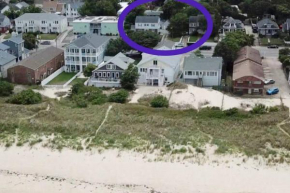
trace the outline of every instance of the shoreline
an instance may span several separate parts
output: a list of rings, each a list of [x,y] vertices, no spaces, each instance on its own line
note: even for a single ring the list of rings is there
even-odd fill
[[[145,192],[176,193],[180,192],[187,193],[233,193],[237,192],[266,193],[271,192],[282,193],[290,191],[289,178],[290,180],[290,165],[265,166],[257,164],[258,161],[250,160],[241,164],[237,164],[237,158],[231,157],[227,158],[232,161],[221,163],[214,163],[210,164],[206,163],[201,165],[187,161],[148,161],[149,155],[134,152],[113,150],[106,150],[101,153],[90,151],[77,152],[72,150],[65,149],[61,152],[39,147],[17,147],[13,146],[6,150],[2,146],[0,149],[0,192],[18,193],[23,192],[32,193],[41,192],[45,193],[54,192],[64,193],[65,192],[110,192],[115,193],[128,192],[137,193]]]

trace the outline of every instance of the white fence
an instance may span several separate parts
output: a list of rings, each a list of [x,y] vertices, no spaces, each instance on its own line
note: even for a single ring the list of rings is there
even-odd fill
[[[45,79],[43,81],[42,79],[41,85],[44,86],[47,84],[56,77],[64,71],[64,67],[62,67],[56,71]]]
[[[82,72],[78,72],[76,75],[63,85],[63,87],[65,87],[69,85],[74,79],[81,75]]]

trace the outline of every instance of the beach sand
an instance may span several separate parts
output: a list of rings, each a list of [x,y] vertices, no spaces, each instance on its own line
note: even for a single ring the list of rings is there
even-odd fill
[[[192,163],[188,161],[150,161],[147,155],[134,152],[113,150],[105,150],[103,153],[87,151],[78,152],[70,150],[64,150],[60,152],[40,147],[33,148],[25,147],[16,147],[14,146],[8,149],[0,148],[0,192],[7,193],[85,193],[93,192],[109,193],[151,193],[155,192],[166,193],[278,193],[283,193],[290,192],[290,167],[285,165],[269,166],[254,160],[240,163],[240,159],[228,157],[230,161],[221,163],[217,162],[206,163],[202,164]]]

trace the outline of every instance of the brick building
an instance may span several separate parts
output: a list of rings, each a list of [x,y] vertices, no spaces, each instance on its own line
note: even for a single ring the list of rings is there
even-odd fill
[[[40,84],[42,80],[48,77],[49,76],[64,65],[64,54],[63,50],[56,48],[51,46],[45,49],[39,51],[33,54],[28,58],[25,59],[18,63],[14,66],[8,69],[8,80],[13,83],[22,84]]]
[[[233,74],[233,89],[234,93],[239,94],[259,95],[263,95],[264,91],[264,71],[261,62],[261,57],[259,51],[249,47],[243,47],[238,54],[238,58],[237,59],[234,63]]]

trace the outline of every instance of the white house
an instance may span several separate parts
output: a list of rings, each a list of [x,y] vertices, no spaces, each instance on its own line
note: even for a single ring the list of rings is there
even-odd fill
[[[120,81],[123,73],[127,69],[130,64],[134,63],[135,60],[125,56],[124,54],[120,53],[119,52],[116,56],[112,57],[110,57],[106,62],[106,58],[104,62],[105,63],[100,64],[93,72],[93,74],[89,81],[89,86],[102,87],[121,87]]]
[[[160,18],[159,16],[137,16],[135,22],[135,30],[138,31],[152,31],[158,33],[159,33],[161,27],[161,23]]]
[[[182,57],[181,55],[173,56],[161,56],[151,55],[144,53],[142,55],[142,60],[137,64],[139,74],[140,74],[138,82],[138,84],[143,85],[161,86],[169,84],[175,81],[177,78],[180,71],[180,66],[182,62]],[[157,50],[167,50],[170,48],[164,47],[162,47]]]
[[[100,36],[96,34],[87,34],[77,39],[66,47],[65,54],[65,71],[68,72],[77,72],[81,71],[82,72],[83,70],[89,63],[97,65],[101,64],[104,60],[104,53],[108,43],[109,43],[110,38],[105,36]]]
[[[67,30],[67,19],[66,17],[50,13],[26,13],[15,19],[15,28],[18,33],[27,32],[39,32],[37,31],[44,33],[61,33]]]
[[[221,57],[212,57],[204,58],[196,57],[195,53],[190,55],[190,56],[185,58],[184,63],[183,75],[183,79],[185,83],[195,85],[195,86],[206,87],[218,86],[221,85],[221,81],[222,71],[223,61]]]

